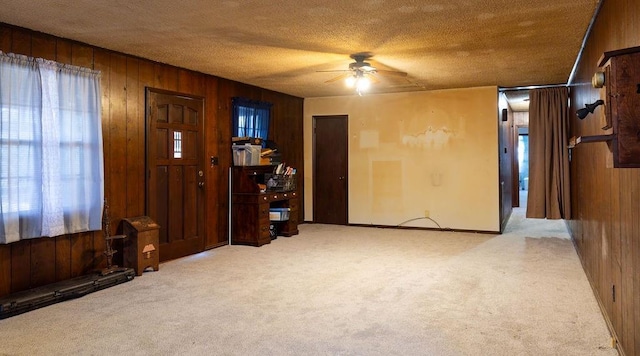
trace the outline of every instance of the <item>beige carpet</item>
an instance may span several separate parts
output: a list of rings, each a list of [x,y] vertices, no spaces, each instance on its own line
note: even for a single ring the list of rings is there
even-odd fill
[[[128,283],[0,321],[0,355],[618,355],[611,347],[609,334],[563,223],[525,220],[517,208],[505,234],[498,236],[481,234],[352,227],[309,224],[300,226],[300,235],[289,238],[281,237],[262,247],[227,246],[189,257],[161,264],[159,272],[148,272]]]

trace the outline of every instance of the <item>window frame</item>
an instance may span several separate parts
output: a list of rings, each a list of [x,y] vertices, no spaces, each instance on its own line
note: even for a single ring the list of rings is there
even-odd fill
[[[253,100],[241,97],[232,97],[232,124],[233,136],[238,137],[257,137],[266,141],[269,136],[270,122],[272,103]]]

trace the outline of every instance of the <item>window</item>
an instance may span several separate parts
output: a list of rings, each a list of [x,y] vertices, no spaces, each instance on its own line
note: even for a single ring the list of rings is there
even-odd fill
[[[62,65],[55,62],[0,52],[0,243],[8,243],[24,239],[101,229],[103,186],[102,140],[100,117],[99,73],[86,69]]]
[[[232,100],[232,112],[233,136],[246,137],[258,137],[266,140],[268,136],[270,116],[271,103],[250,100],[245,98],[235,97]]]
[[[174,131],[173,136],[174,134],[174,157],[172,158],[178,159],[182,158],[182,132],[180,131]]]

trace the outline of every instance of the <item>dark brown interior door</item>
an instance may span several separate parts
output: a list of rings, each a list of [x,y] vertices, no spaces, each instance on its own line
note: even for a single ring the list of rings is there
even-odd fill
[[[313,116],[314,134],[313,146],[314,158],[313,201],[313,222],[318,223],[347,225],[348,220],[347,216],[348,206],[347,194],[348,180],[348,118],[345,114],[338,116]]]
[[[512,186],[513,188],[513,152],[513,127],[511,121],[508,120],[508,109],[503,109],[500,116],[499,137],[499,145],[500,149],[499,156],[499,171],[500,187],[499,191],[500,197],[499,205],[500,227],[500,232],[503,232],[510,217],[513,209]]]
[[[204,198],[204,174],[202,162],[203,129],[203,99],[149,89],[147,95],[148,104],[147,123],[147,215],[160,225],[159,238],[160,261],[164,261],[181,257],[202,251],[204,247],[203,208]]]

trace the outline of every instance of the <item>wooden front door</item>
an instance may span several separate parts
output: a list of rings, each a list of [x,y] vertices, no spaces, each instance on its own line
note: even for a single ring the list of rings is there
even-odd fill
[[[204,209],[204,175],[202,159],[203,151],[203,113],[204,103],[203,99],[151,89],[147,93],[148,110],[147,117],[147,215],[160,225],[159,238],[160,261],[173,259],[204,251],[204,230],[203,223]]]
[[[313,116],[314,131],[313,150],[314,154],[313,205],[313,222],[320,223],[346,225],[348,221],[347,213],[348,209],[347,191],[348,185],[348,118],[345,114],[337,116]]]

